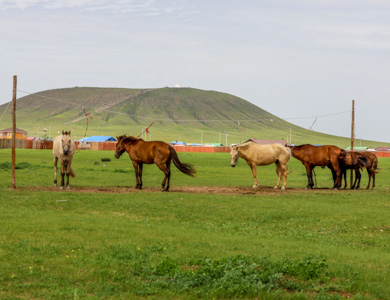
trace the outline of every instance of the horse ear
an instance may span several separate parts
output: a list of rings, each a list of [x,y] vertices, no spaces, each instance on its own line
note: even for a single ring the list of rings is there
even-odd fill
[[[65,134],[63,130],[62,131],[62,135],[64,135]]]

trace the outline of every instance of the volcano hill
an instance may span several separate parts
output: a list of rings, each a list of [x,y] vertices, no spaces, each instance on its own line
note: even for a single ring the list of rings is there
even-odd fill
[[[40,137],[53,137],[63,130],[73,129],[72,135],[76,139],[84,138],[87,127],[87,121],[84,110],[93,117],[89,120],[86,136],[97,135],[115,136],[125,134],[137,136],[152,123],[147,139],[167,141],[181,140],[187,143],[215,143],[221,141],[224,145],[226,140],[225,132],[228,132],[228,144],[242,142],[251,138],[281,140],[287,138],[292,131],[292,143],[335,144],[345,148],[350,144],[349,139],[311,131],[289,123],[243,99],[225,93],[188,88],[131,89],[119,88],[105,88],[76,87],[43,91],[17,99],[17,127],[27,131],[30,136],[38,136],[38,130]],[[0,123],[0,128],[11,127],[11,113],[9,109]],[[7,103],[0,107],[1,114],[6,109]],[[385,143],[375,143],[381,145]]]

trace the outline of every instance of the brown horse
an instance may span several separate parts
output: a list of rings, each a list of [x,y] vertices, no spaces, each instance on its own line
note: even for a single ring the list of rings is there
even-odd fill
[[[338,159],[341,172],[341,177],[344,177],[344,190],[347,186],[346,172],[349,168],[351,170],[355,170],[355,179],[353,184],[350,189],[359,189],[360,187],[361,175],[360,170],[362,170],[365,166],[366,168],[366,158],[359,152],[348,152],[343,150],[340,154]]]
[[[314,185],[312,172],[315,166],[319,166],[323,167],[327,166],[332,172],[334,184],[333,188],[338,189],[341,185],[341,171],[340,171],[338,158],[342,150],[341,148],[332,145],[316,146],[308,144],[297,146],[288,146],[291,150],[293,157],[301,161],[303,165],[305,165],[306,170],[308,179],[308,184],[307,189],[312,189]]]
[[[143,164],[155,164],[164,172],[165,176],[163,181],[161,191],[168,191],[170,186],[170,180],[171,172],[170,168],[172,160],[177,168],[183,173],[193,177],[196,172],[192,165],[184,163],[181,163],[175,150],[175,149],[166,143],[161,141],[153,141],[149,142],[130,136],[122,135],[117,138],[115,157],[118,159],[125,151],[128,153],[134,167],[136,179],[136,189],[142,189],[142,176]]]
[[[378,167],[378,160],[377,156],[373,153],[369,152],[362,152],[363,157],[367,158],[366,159],[366,167],[369,178],[368,185],[366,189],[369,189],[370,187],[371,182],[371,178],[373,178],[373,183],[372,188],[375,188],[375,174],[379,172],[377,171]]]
[[[371,178],[373,178],[373,184],[372,188],[376,187],[375,186],[375,174],[379,172],[377,171],[378,161],[377,156],[373,153],[369,152],[350,152],[342,151],[339,157],[340,167],[342,171],[342,177],[344,174],[344,183],[345,181],[344,189],[347,185],[346,178],[346,169],[355,169],[355,181],[351,188],[352,189],[354,188],[359,189],[360,185],[361,174],[360,173],[360,169],[366,168],[369,178],[368,184],[366,189],[369,189],[371,184]],[[357,187],[355,185],[357,181]]]

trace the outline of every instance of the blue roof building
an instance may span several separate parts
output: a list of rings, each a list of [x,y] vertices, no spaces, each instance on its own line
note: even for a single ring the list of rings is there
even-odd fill
[[[80,140],[78,141],[83,142],[104,142],[113,141],[117,141],[114,137],[110,136],[90,136],[92,137],[87,137]]]

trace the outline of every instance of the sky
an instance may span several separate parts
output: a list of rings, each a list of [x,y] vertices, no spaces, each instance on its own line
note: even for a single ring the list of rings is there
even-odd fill
[[[97,87],[152,88],[181,86],[223,92],[240,97],[283,119],[308,129],[338,136],[351,137],[352,100],[355,100],[355,138],[390,142],[390,128],[388,118],[390,107],[390,1],[384,0],[154,0],[0,0],[0,104],[12,101],[13,74],[18,76],[18,98],[44,90],[80,86]]]

